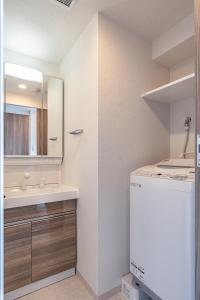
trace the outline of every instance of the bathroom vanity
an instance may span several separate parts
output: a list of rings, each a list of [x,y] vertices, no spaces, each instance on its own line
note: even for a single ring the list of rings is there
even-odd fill
[[[77,189],[61,184],[60,174],[63,157],[63,144],[64,139],[63,124],[64,120],[63,111],[63,100],[64,84],[62,79],[44,74],[40,71],[11,63],[5,63],[5,108],[4,117],[5,121],[4,132],[5,139],[4,148],[5,159],[4,178],[4,192],[5,196],[4,205],[4,282],[5,300],[13,300],[37,290],[75,274],[75,270],[77,258],[76,233],[76,202],[79,197]]]
[[[13,291],[33,283],[71,269],[75,268],[76,264],[76,200],[78,197],[78,190],[68,187],[63,186],[52,189],[41,189],[41,193],[37,190],[8,192],[5,201],[5,209],[4,213],[5,227],[5,260],[5,293]],[[26,194],[26,202],[25,201],[24,194]],[[64,196],[63,200],[59,199]]]

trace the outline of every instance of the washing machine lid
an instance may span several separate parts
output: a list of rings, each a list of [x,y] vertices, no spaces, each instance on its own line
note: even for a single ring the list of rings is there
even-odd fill
[[[164,179],[176,180],[185,181],[194,181],[195,177],[195,175],[194,160],[186,159],[185,160],[181,159],[171,159],[169,160],[165,160],[157,164],[143,167],[133,172],[131,175],[138,176],[150,177],[154,177]]]
[[[157,166],[163,168],[195,168],[195,163],[194,159],[168,159],[164,160],[158,163]]]

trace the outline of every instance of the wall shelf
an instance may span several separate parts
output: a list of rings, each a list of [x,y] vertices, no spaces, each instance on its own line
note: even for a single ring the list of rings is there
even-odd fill
[[[195,96],[195,75],[194,73],[175,81],[171,82],[156,89],[155,89],[143,94],[141,97],[146,100],[152,100],[164,103],[171,103],[176,101],[188,99],[196,97]]]

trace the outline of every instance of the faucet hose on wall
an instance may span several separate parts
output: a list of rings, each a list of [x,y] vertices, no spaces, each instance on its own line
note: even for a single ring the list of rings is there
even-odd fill
[[[187,154],[187,150],[189,139],[190,134],[191,122],[191,117],[187,117],[185,120],[184,127],[185,125],[186,136],[184,146],[183,152],[180,156],[180,158],[184,158],[185,159]]]

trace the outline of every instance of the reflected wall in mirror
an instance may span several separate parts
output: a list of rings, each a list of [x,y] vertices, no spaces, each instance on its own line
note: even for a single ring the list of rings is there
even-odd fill
[[[6,96],[5,97],[5,104],[4,147],[5,155],[14,156],[41,156],[41,155],[57,157],[62,157],[63,153],[63,80],[51,77],[43,76],[39,71],[32,70],[34,74],[41,75],[34,78],[34,76],[27,76],[29,81],[19,74],[28,74],[28,68],[21,67],[26,71],[12,76],[11,72],[6,72],[5,85]],[[20,65],[16,67],[20,69]]]

